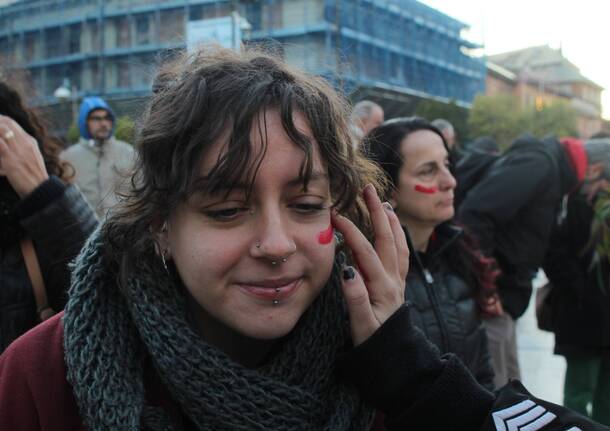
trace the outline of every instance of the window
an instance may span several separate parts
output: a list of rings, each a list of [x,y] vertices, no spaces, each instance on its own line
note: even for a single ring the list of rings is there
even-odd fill
[[[135,17],[136,39],[135,41],[136,45],[145,45],[151,43],[150,36],[150,15],[146,14],[142,14]]]
[[[81,44],[81,24],[80,23],[69,26],[68,49],[68,53],[71,54],[77,53],[81,51],[80,42]]]
[[[47,29],[44,32],[45,49],[46,57],[50,58],[55,57],[61,55],[61,29],[58,27],[55,28]]]

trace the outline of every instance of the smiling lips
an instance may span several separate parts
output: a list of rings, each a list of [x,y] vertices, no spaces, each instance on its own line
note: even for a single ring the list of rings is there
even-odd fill
[[[242,283],[238,285],[248,293],[261,299],[268,300],[284,300],[293,295],[301,284],[302,278],[295,278],[291,279],[273,280],[249,283]]]

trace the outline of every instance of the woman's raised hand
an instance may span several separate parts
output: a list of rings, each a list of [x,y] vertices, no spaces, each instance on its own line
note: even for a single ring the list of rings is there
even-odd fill
[[[49,177],[41,154],[36,140],[22,129],[20,125],[8,116],[0,115],[0,175],[6,176],[9,182],[18,195],[23,198],[31,192]]]
[[[404,233],[396,215],[388,203],[382,204],[373,185],[367,185],[363,193],[366,204],[370,212],[375,238],[375,246],[371,244],[357,227],[348,219],[340,215],[333,215],[333,226],[344,235],[346,243],[352,251],[357,268],[344,267],[342,288],[349,312],[352,337],[355,345],[359,345],[369,337],[404,303],[405,281],[409,265],[409,251]]]

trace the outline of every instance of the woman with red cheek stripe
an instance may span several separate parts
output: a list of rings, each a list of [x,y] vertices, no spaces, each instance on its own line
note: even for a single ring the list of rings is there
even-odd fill
[[[70,294],[65,310],[16,341],[0,357],[0,429],[39,430],[91,429],[152,430],[372,430],[383,415],[385,429],[494,429],[489,413],[510,403],[515,392],[498,398],[478,385],[458,359],[440,357],[436,348],[410,323],[410,308],[404,305],[404,280],[408,273],[409,251],[398,217],[378,196],[383,176],[375,166],[352,149],[344,101],[321,79],[293,70],[276,58],[252,49],[239,53],[210,45],[161,69],[136,142],[139,164],[130,194],[89,240],[75,263]]]
[[[479,316],[483,312],[500,312],[494,305],[501,303],[494,301],[495,287],[493,283],[492,262],[485,261],[462,230],[450,222],[454,216],[453,195],[456,183],[449,166],[449,152],[441,133],[424,119],[414,117],[391,120],[371,131],[367,138],[366,153],[383,168],[392,186],[388,198],[394,206],[412,249],[410,270],[406,281],[408,286],[406,297],[414,306],[412,320],[443,353],[453,352],[463,361],[480,383],[493,390],[493,370],[491,366],[486,335]]]

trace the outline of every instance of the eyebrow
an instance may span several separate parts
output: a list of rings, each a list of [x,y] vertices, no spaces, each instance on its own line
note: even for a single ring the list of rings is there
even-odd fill
[[[231,186],[227,184],[224,184],[218,187],[218,189],[214,191],[214,195],[236,191],[237,192],[246,192],[249,188],[249,184],[242,181]],[[328,181],[328,174],[314,169],[309,177],[308,184]],[[204,193],[205,185],[207,181],[207,177],[200,177],[195,182],[195,194],[200,194]],[[298,176],[289,180],[284,184],[288,187],[296,187],[304,184],[304,178]]]
[[[325,173],[320,171],[314,170],[309,177],[308,183],[328,181],[328,175]],[[304,183],[304,178],[298,176],[293,179],[289,180],[286,184],[287,186],[292,187],[300,185]]]

